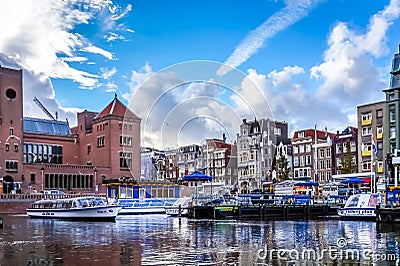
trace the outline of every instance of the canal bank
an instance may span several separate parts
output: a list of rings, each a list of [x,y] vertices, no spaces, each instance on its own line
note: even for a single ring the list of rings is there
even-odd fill
[[[323,218],[337,215],[337,211],[340,206],[339,205],[325,204],[305,204],[303,205],[271,205],[239,206],[235,205],[205,206],[196,206],[189,208],[189,218],[198,219],[245,219],[268,220],[279,219],[283,220],[298,219],[304,219]]]

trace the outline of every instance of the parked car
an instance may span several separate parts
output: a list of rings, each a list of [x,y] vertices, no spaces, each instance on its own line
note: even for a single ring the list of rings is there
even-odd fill
[[[62,195],[66,194],[62,191],[58,190],[46,190],[42,192],[46,195]]]

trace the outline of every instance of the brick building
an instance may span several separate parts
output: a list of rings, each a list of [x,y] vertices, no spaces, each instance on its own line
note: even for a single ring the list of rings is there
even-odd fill
[[[4,147],[0,149],[0,187],[0,193],[10,193],[16,188],[20,188],[23,194],[34,189],[38,190],[55,189],[71,192],[92,192],[104,190],[100,185],[102,180],[125,176],[130,177],[140,177],[140,119],[115,97],[100,113],[85,111],[77,114],[77,127],[70,128],[68,122],[54,119],[42,119],[23,117],[23,96],[22,71],[3,67],[0,66],[0,145]]]

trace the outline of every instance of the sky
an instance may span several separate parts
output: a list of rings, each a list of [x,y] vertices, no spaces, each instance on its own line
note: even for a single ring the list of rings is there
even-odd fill
[[[357,106],[385,99],[382,90],[388,88],[393,55],[399,52],[400,36],[400,0],[288,0],[220,1],[88,0],[53,1],[49,0],[3,0],[0,12],[0,65],[24,70],[24,116],[47,118],[43,111],[32,101],[36,96],[51,113],[57,113],[60,120],[68,120],[71,126],[76,126],[76,113],[85,110],[100,112],[116,96],[141,119],[141,141],[143,146],[163,148],[202,143],[208,138],[221,138],[224,133],[229,143],[235,141],[242,119],[268,118],[288,123],[290,136],[296,130],[309,128],[328,129],[331,133],[349,126],[357,126]]]

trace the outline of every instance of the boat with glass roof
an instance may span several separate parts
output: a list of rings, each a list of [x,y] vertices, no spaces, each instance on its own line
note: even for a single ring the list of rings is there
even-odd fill
[[[377,206],[382,206],[384,197],[381,193],[362,193],[350,196],[343,207],[338,209],[338,215],[342,218],[354,219],[369,220],[376,220],[376,214]]]
[[[89,196],[87,197],[80,197],[56,199],[42,199],[34,202],[30,208],[26,209],[27,214],[32,218],[59,219],[72,220],[109,221],[114,221],[116,217],[121,209],[121,207],[117,205],[109,204],[105,197]]]

